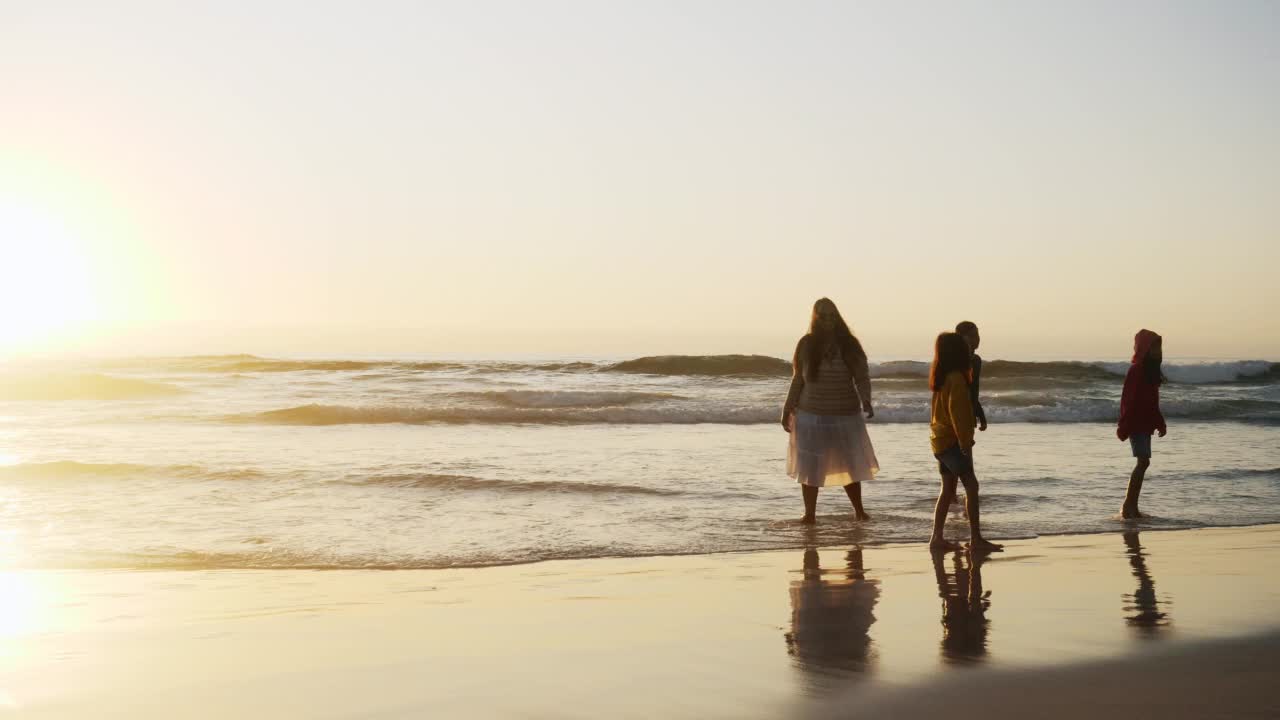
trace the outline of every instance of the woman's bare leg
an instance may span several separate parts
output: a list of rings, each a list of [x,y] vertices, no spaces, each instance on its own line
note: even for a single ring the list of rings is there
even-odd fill
[[[816,521],[816,504],[819,488],[801,483],[802,494],[805,507],[805,513],[801,521],[803,524],[814,524]]]
[[[845,486],[845,490],[854,509],[857,520],[868,520],[869,516],[865,511],[863,507],[861,493],[861,482],[854,482]]]

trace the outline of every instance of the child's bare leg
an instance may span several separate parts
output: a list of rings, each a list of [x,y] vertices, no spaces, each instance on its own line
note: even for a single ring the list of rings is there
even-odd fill
[[[966,520],[968,519],[967,495],[963,503],[958,501],[957,494],[953,488],[952,496],[949,499],[949,505],[954,502],[955,506],[955,509],[964,513]]]
[[[1150,458],[1138,458],[1135,467],[1132,471],[1121,513],[1123,518],[1130,519],[1143,517],[1138,508],[1138,502],[1146,471],[1150,464]]]
[[[1002,549],[1001,545],[986,540],[982,537],[980,529],[980,514],[979,489],[978,480],[971,470],[961,476],[960,480],[964,486],[966,494],[966,506],[971,535],[970,547],[975,550],[982,551],[998,551]]]
[[[858,520],[868,520],[869,516],[864,510],[862,502],[861,482],[854,482],[845,486],[845,490],[854,509]]]
[[[929,545],[931,549],[940,550],[957,549],[957,544],[946,541],[944,537],[944,527],[948,509],[955,495],[957,482],[957,477],[951,473],[943,472],[942,477],[942,484],[935,508],[933,529]]]
[[[953,490],[952,496],[948,498],[948,504],[949,510],[954,509],[963,509],[963,506],[957,502],[956,494]],[[951,508],[954,503],[955,507]]]
[[[812,524],[816,522],[816,504],[819,488],[802,483],[801,488],[805,509],[805,513],[801,520],[802,523],[808,524]]]

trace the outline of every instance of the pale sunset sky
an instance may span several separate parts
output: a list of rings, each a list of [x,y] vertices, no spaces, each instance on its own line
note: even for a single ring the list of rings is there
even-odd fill
[[[937,332],[967,318],[981,324],[987,358],[1116,358],[1128,356],[1133,332],[1144,325],[1164,334],[1170,357],[1280,358],[1280,2],[962,2],[958,3],[558,1],[377,2],[81,2],[0,0],[0,357],[43,352],[126,356],[149,353],[583,355],[748,352],[786,355],[805,326],[813,299],[832,296],[876,359],[925,357]]]

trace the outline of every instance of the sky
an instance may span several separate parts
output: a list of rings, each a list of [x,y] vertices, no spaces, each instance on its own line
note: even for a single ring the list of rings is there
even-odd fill
[[[964,318],[979,322],[987,358],[1114,358],[1127,356],[1138,327],[1162,332],[1168,357],[1280,359],[1280,5],[1268,2],[751,2],[747,1],[185,2],[0,0],[0,357],[26,354],[617,355],[672,353],[789,353],[817,297],[832,297],[875,359],[926,357],[935,334]]]

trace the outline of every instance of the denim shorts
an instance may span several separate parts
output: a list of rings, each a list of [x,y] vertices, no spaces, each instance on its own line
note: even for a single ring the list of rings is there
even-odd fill
[[[937,460],[940,473],[960,476],[973,470],[971,454],[967,454],[962,451],[960,445],[956,444],[941,453],[934,454]]]
[[[1152,436],[1149,432],[1145,434],[1131,434],[1129,439],[1132,449],[1132,453],[1135,458],[1144,458],[1149,459],[1152,454]]]

